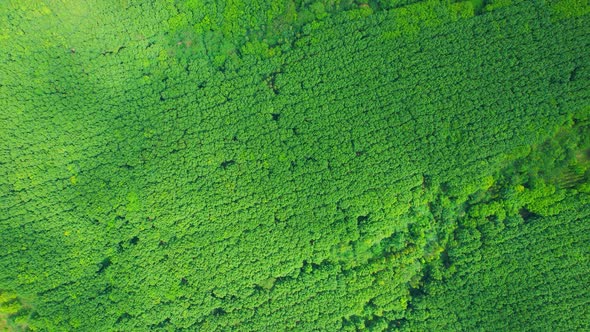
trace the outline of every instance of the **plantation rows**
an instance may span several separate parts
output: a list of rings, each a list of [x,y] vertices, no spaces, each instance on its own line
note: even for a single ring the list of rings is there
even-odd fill
[[[570,270],[579,257],[547,256],[545,265],[530,274],[548,294],[569,303],[562,307],[554,305],[512,324],[500,319],[500,313],[523,310],[509,302],[500,311],[485,307],[507,294],[484,290],[476,316],[469,311],[473,305],[461,300],[479,294],[479,276],[490,276],[484,287],[491,287],[511,273],[526,275],[545,247],[558,251],[565,238],[580,249],[585,239],[574,235],[585,231],[587,192],[562,191],[564,208],[554,215],[537,211],[533,223],[520,220],[510,228],[499,223],[482,230],[463,227],[475,194],[494,188],[502,191],[497,174],[577,119],[587,119],[590,52],[588,16],[555,19],[548,4],[519,3],[469,18],[457,14],[458,7],[442,8],[429,20],[409,20],[401,9],[371,13],[366,10],[344,11],[313,21],[284,41],[271,45],[254,41],[227,51],[206,49],[206,40],[182,31],[191,26],[169,24],[174,11],[145,6],[118,11],[104,3],[49,16],[42,7],[30,12],[36,23],[23,18],[11,28],[24,34],[1,42],[0,118],[11,129],[0,131],[0,266],[0,289],[17,293],[23,309],[14,314],[40,330],[91,330],[98,325],[105,330],[270,330],[274,329],[323,330],[451,329],[459,322],[465,330],[488,324],[507,330],[584,305],[584,290],[577,285],[583,263]],[[439,266],[447,284],[428,275],[446,254],[454,263],[456,275]],[[527,308],[538,308],[538,298],[527,293],[532,283],[513,287]],[[560,274],[580,296],[558,297]],[[556,318],[550,326],[576,328],[583,326]],[[436,5],[428,3],[401,7],[411,13]],[[579,182],[587,180],[583,172],[567,186],[579,189]],[[456,297],[440,297],[441,292],[452,292]],[[556,274],[542,285],[543,275]]]

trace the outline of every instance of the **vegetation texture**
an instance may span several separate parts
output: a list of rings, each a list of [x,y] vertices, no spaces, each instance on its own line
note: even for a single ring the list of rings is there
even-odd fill
[[[586,0],[543,1],[287,0],[30,1],[2,0],[0,10],[0,330],[15,331],[392,331],[590,331],[590,6]]]

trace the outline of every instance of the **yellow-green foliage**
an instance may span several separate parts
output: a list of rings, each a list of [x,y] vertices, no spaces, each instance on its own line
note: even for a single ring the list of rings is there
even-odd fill
[[[98,0],[94,1],[3,1],[0,11],[0,329],[48,331],[298,331],[481,330],[588,330],[587,291],[588,230],[589,131],[590,25],[583,3],[547,1],[257,1],[171,0],[145,1]]]

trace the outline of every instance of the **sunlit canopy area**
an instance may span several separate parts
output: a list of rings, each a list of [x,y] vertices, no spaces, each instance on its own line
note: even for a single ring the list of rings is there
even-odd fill
[[[590,4],[576,0],[519,1],[515,0],[446,1],[286,0],[29,1],[9,0],[0,3],[0,331],[583,331],[590,327]]]

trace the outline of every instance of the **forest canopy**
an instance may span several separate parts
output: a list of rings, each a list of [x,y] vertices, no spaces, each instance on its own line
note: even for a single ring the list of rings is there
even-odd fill
[[[0,6],[0,331],[467,331],[590,331],[590,4],[577,0],[517,1],[513,0],[432,1],[406,0],[286,0],[30,1],[6,0]]]

